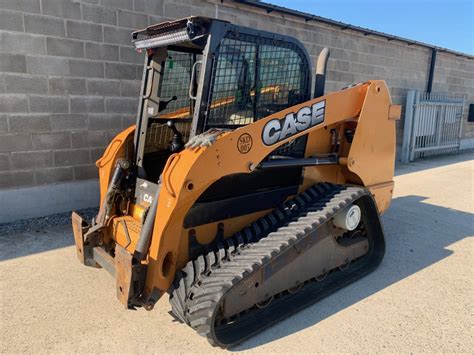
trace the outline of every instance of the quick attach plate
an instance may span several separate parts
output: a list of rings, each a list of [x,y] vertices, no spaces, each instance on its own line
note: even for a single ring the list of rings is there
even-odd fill
[[[75,212],[73,212],[71,217],[74,237],[76,248],[77,257],[81,263],[87,265],[86,262],[87,259],[92,258],[92,249],[87,245],[85,245],[84,236],[86,234],[90,227],[87,222],[85,222],[81,216]]]
[[[117,244],[115,248],[115,271],[117,290],[117,299],[127,308],[132,308],[142,305],[141,294],[145,281],[146,275],[146,265],[143,265],[136,261],[130,253],[124,248]]]

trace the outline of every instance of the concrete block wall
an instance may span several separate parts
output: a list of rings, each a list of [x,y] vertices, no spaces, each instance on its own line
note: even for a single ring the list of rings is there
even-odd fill
[[[375,78],[387,80],[395,103],[403,104],[408,90],[426,88],[431,51],[427,48],[403,43],[315,22],[306,22],[299,18],[264,11],[228,0],[0,0],[0,192],[11,188],[40,187],[55,183],[71,183],[72,193],[76,183],[98,177],[94,163],[114,135],[134,122],[142,68],[143,55],[136,53],[131,46],[130,35],[133,30],[170,19],[196,15],[215,17],[243,25],[293,36],[302,41],[315,61],[321,49],[327,45],[331,50],[327,87],[328,91],[336,90],[353,83]],[[465,96],[467,102],[474,102],[474,60],[440,52],[435,74],[433,90],[455,92]],[[464,122],[464,137],[474,137],[474,124]],[[402,121],[397,133],[401,145]]]
[[[469,104],[474,104],[474,60],[466,60],[448,53],[439,53],[437,56],[437,63],[433,83],[433,92],[449,92],[460,96],[464,98],[465,102],[463,113],[463,125],[462,129],[464,138],[474,141],[474,122],[467,122],[467,119]],[[474,142],[473,142],[471,147],[474,147]]]
[[[143,56],[135,52],[131,46],[130,35],[132,31],[163,20],[162,2],[141,0],[86,0],[82,1],[64,0],[0,0],[0,189],[97,178],[97,172],[94,164],[112,137],[134,122],[142,70]]]
[[[269,14],[264,10],[230,1],[209,0],[217,5],[219,18],[243,25],[296,37],[304,44],[313,60],[313,66],[321,49],[329,46],[331,53],[328,68],[326,91],[338,90],[353,83],[374,79],[382,79],[387,82],[394,103],[404,105],[408,90],[426,90],[432,49],[416,45],[410,45],[394,40],[390,41],[385,38],[350,30],[344,30],[324,23],[309,21],[288,15],[283,15],[273,12]],[[467,123],[467,115],[469,103],[474,103],[474,60],[463,57],[458,57],[454,54],[438,52],[432,91],[460,94],[465,98],[463,121],[463,138],[474,140],[474,123]],[[403,114],[402,120],[397,123],[397,145],[401,148],[403,133]]]

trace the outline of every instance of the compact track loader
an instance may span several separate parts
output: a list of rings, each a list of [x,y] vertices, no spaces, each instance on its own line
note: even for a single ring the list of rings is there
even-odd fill
[[[378,80],[361,83],[324,95],[325,70],[329,52],[325,48],[319,56],[313,90],[310,58],[304,47],[294,38],[234,25],[224,21],[201,17],[193,17],[148,27],[132,34],[135,48],[146,53],[137,122],[114,138],[97,164],[100,178],[100,210],[90,225],[74,212],[72,218],[77,254],[81,262],[91,267],[102,267],[115,276],[118,300],[127,308],[142,307],[149,311],[161,297],[168,292],[174,317],[193,328],[215,346],[230,347],[374,270],[383,258],[385,247],[383,230],[379,215],[389,207],[394,186],[395,122],[400,117],[400,107],[392,104],[386,84]]]

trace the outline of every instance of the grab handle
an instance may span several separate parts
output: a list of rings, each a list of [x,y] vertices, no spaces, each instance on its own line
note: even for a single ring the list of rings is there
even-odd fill
[[[196,75],[196,69],[198,64],[201,65],[202,65],[202,61],[201,60],[195,62],[192,68],[191,74],[191,78],[189,86],[189,98],[193,100],[195,100],[198,98],[192,94]]]
[[[171,174],[179,159],[179,155],[180,154],[176,153],[170,156],[163,170],[164,174],[163,175],[164,185],[167,191],[173,198],[177,196],[171,184],[170,178]]]

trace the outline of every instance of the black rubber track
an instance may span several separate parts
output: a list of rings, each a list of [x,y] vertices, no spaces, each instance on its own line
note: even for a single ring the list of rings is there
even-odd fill
[[[176,317],[196,330],[200,335],[205,336],[213,346],[231,347],[275,323],[302,309],[370,272],[381,262],[385,249],[383,234],[375,204],[369,192],[362,188],[322,183],[314,186],[295,198],[286,202],[268,215],[260,219],[232,237],[217,245],[216,249],[189,262],[183,270],[176,275],[175,281],[170,291],[170,301],[173,313]],[[285,292],[278,294],[269,306],[262,309],[254,307],[233,319],[229,324],[220,325],[216,324],[221,304],[230,288],[261,267],[274,257],[291,247],[306,237],[323,224],[329,222],[332,217],[350,204],[357,201],[363,212],[363,221],[369,240],[369,251],[342,271],[333,271],[322,281],[318,282],[314,279],[306,283],[298,293]]]

